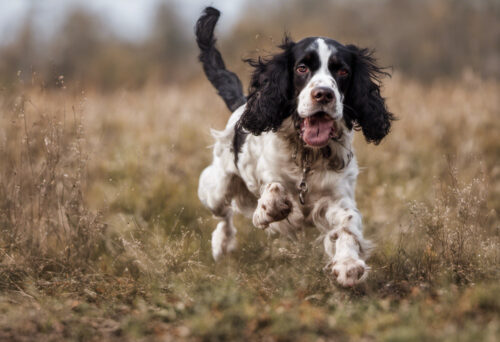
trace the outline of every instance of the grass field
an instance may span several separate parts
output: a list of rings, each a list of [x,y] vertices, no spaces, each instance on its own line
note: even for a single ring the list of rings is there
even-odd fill
[[[196,197],[198,175],[211,159],[209,128],[222,128],[230,114],[205,80],[183,86],[166,88],[150,86],[134,92],[121,91],[108,94],[93,92],[75,94],[70,88],[47,91],[24,85],[0,92],[0,340],[97,340],[220,341],[224,340],[301,341],[387,340],[394,341],[496,341],[500,339],[500,136],[500,84],[465,74],[460,81],[439,81],[425,85],[406,80],[396,74],[383,88],[390,108],[398,117],[391,134],[380,146],[366,145],[360,133],[356,137],[356,150],[361,169],[357,191],[358,206],[364,218],[365,235],[378,245],[368,262],[373,268],[367,282],[353,289],[340,289],[323,269],[325,262],[316,231],[307,231],[298,243],[266,235],[245,219],[237,218],[239,249],[233,256],[215,265],[210,254],[210,235],[216,224]]]

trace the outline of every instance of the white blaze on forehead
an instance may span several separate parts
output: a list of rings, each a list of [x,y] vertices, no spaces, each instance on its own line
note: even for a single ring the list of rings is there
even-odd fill
[[[328,65],[329,60],[331,55],[336,52],[336,48],[332,46],[328,46],[322,38],[318,38],[316,41],[318,48],[318,53],[320,61],[320,70],[317,71],[323,72],[329,74]]]
[[[335,95],[335,106],[329,114],[336,119],[341,118],[343,109],[342,102],[342,98],[335,80],[329,70],[329,62],[331,55],[338,51],[335,47],[327,44],[324,39],[318,37],[306,50],[315,50],[318,55],[320,65],[306,86],[299,95],[299,100],[298,111],[300,116],[305,117],[311,115],[317,106],[312,100],[310,93],[315,87],[326,87],[332,89]]]

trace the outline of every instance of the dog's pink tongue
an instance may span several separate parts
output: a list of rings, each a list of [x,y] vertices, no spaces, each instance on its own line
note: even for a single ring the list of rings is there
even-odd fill
[[[332,130],[334,121],[326,115],[315,115],[310,117],[305,118],[303,122],[303,131],[302,138],[308,145],[317,147],[321,147],[325,146],[328,142],[330,138],[330,134]]]

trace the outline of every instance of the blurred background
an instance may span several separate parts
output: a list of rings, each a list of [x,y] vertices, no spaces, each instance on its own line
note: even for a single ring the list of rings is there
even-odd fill
[[[13,87],[17,82],[41,84],[47,88],[71,84],[75,90],[92,87],[102,91],[110,91],[120,88],[135,89],[150,83],[170,83],[189,82],[202,76],[196,60],[197,52],[194,39],[194,23],[206,5],[218,7],[223,13],[218,27],[219,45],[230,68],[238,72],[248,71],[240,59],[270,53],[287,30],[297,40],[310,35],[322,35],[332,37],[341,42],[375,48],[381,64],[393,67],[394,71],[419,81],[427,82],[440,78],[461,78],[464,72],[471,71],[480,77],[498,79],[500,72],[500,1],[494,0],[389,0],[319,1],[264,1],[252,0],[218,1],[196,0],[191,1],[167,0],[124,1],[102,0],[41,1],[19,0],[0,2],[0,85],[4,88]]]

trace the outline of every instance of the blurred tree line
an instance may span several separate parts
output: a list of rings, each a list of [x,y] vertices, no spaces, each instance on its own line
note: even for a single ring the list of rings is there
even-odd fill
[[[238,24],[218,43],[229,66],[237,72],[248,71],[240,59],[271,53],[286,29],[296,40],[310,35],[329,36],[341,42],[376,48],[380,63],[420,81],[429,81],[439,77],[460,77],[464,70],[472,70],[483,77],[500,78],[500,0],[379,0],[342,0],[334,1],[312,0],[283,0],[266,3],[247,2]],[[137,42],[126,41],[115,35],[100,16],[77,7],[68,14],[63,24],[47,42],[38,38],[32,16],[28,16],[15,38],[9,44],[0,46],[0,85],[5,88],[18,82],[42,84],[47,88],[71,84],[79,88],[95,88],[99,90],[112,90],[118,88],[138,88],[150,82],[160,83],[185,82],[200,77],[202,73],[196,61],[197,52],[194,40],[194,23],[183,22],[172,4],[166,2],[158,6],[147,38]]]

